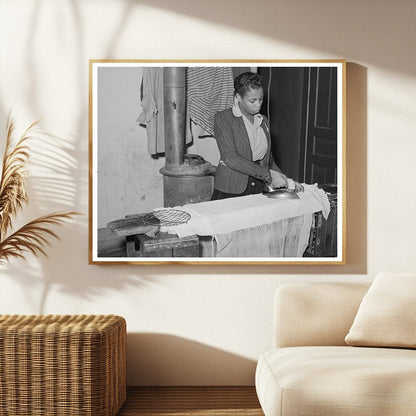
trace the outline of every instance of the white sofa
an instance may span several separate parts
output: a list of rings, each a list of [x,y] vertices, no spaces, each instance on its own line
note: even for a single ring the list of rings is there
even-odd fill
[[[274,313],[274,348],[264,353],[259,359],[256,372],[256,389],[261,406],[266,416],[316,416],[320,415],[333,416],[407,416],[416,415],[416,349],[407,348],[390,348],[351,346],[346,344],[345,339],[355,319],[362,300],[371,285],[356,283],[307,283],[284,286],[278,289],[275,294]],[[416,338],[416,326],[410,321],[409,329]]]

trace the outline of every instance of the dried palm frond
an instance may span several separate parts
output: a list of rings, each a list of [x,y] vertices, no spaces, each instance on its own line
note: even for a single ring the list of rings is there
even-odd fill
[[[5,151],[3,158],[2,169],[0,180],[0,264],[4,264],[10,257],[24,258],[24,253],[29,252],[35,255],[42,254],[46,256],[45,247],[50,244],[48,239],[53,238],[59,239],[56,233],[49,227],[60,224],[65,220],[79,214],[71,211],[65,212],[58,212],[43,216],[31,221],[5,238],[8,230],[12,228],[12,219],[28,200],[25,185],[25,181],[27,174],[25,166],[29,158],[29,148],[25,142],[32,137],[31,132],[33,128],[39,121],[32,123],[13,146],[13,138],[15,127],[14,123],[9,114],[7,126],[7,131]]]
[[[57,234],[49,228],[49,226],[61,224],[64,220],[68,219],[77,214],[76,212],[59,212],[43,216],[31,221],[23,226],[18,230],[0,242],[0,264],[4,264],[11,257],[24,258],[24,252],[30,252],[35,255],[44,254],[46,257],[45,246],[50,245],[49,238],[53,237],[59,240],[59,238]]]
[[[28,202],[28,199],[25,187],[25,180],[27,176],[25,165],[29,158],[29,149],[25,143],[29,136],[30,132],[37,122],[33,123],[23,134],[13,147],[13,135],[15,128],[14,122],[9,117],[7,129],[6,145],[3,159],[0,183],[0,236],[4,236],[9,228],[12,226],[12,219],[23,206],[23,204]]]

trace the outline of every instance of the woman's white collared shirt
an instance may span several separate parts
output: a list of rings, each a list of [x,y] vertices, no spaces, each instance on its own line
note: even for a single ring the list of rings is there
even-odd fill
[[[254,114],[254,122],[252,123],[244,116],[239,107],[238,102],[235,102],[232,110],[234,117],[242,117],[247,131],[253,156],[253,161],[257,161],[263,159],[266,154],[268,146],[266,135],[261,127],[261,124],[263,120],[263,116],[259,114]]]

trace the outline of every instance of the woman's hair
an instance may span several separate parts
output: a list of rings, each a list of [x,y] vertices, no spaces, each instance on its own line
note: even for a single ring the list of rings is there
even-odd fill
[[[238,94],[243,97],[250,88],[255,89],[261,88],[263,87],[262,83],[262,79],[260,75],[256,73],[246,72],[241,74],[234,79],[234,95]]]

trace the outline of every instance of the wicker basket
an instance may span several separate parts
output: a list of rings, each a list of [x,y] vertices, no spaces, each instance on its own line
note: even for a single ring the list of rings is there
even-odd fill
[[[118,411],[126,399],[126,323],[122,317],[111,315],[41,315],[36,316],[14,315],[0,315],[0,415],[27,416],[33,415],[44,416],[66,415],[71,416],[114,416]]]

